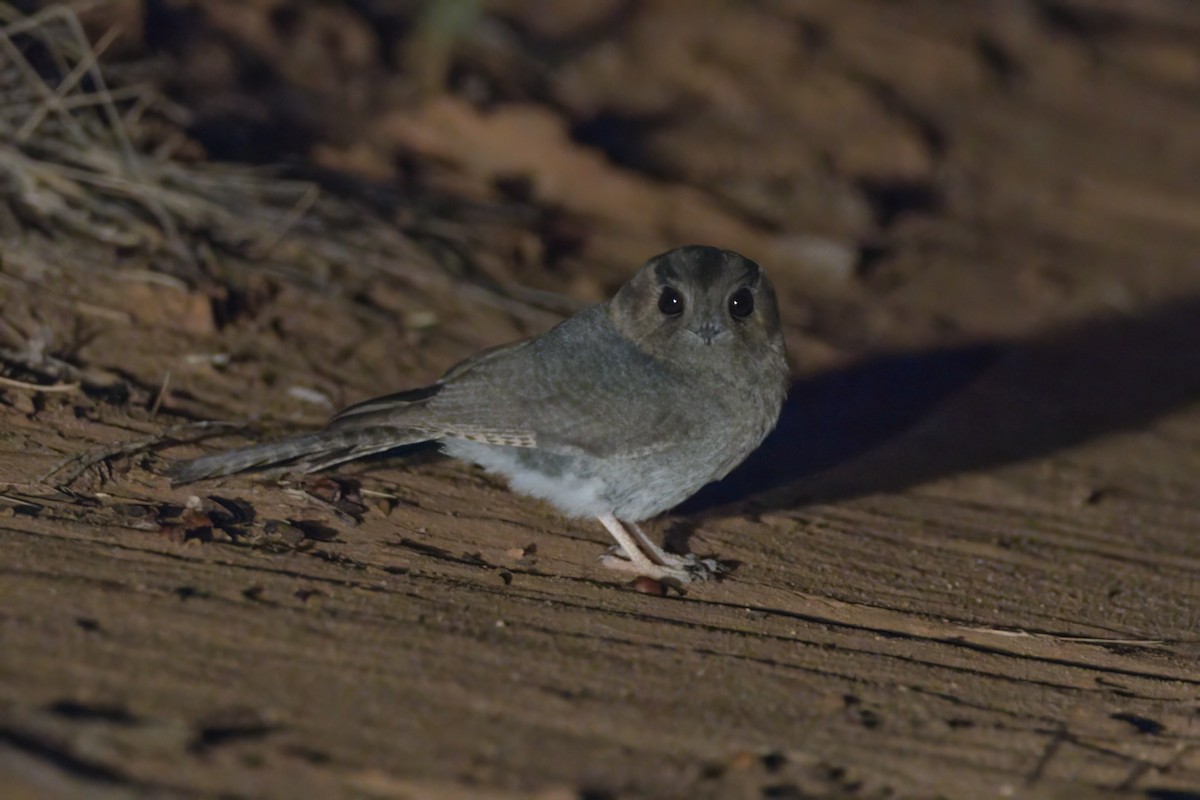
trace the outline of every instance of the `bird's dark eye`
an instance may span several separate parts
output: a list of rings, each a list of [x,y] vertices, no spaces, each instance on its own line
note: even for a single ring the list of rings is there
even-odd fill
[[[744,319],[754,312],[754,296],[749,288],[743,287],[735,292],[729,299],[729,312],[733,318]]]
[[[659,310],[664,314],[670,316],[676,316],[683,312],[684,308],[684,300],[679,291],[669,286],[667,286],[662,289],[658,303]]]

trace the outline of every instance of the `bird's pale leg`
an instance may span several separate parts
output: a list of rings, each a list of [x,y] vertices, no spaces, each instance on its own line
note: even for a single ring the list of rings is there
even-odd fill
[[[691,575],[693,580],[706,580],[710,577],[728,572],[728,567],[711,558],[701,559],[693,554],[683,555],[668,553],[653,542],[636,523],[629,522],[625,524],[651,558],[665,567],[685,570]]]
[[[606,566],[627,571],[635,571],[640,574],[656,578],[655,571],[661,569],[662,565],[654,562],[642,549],[639,544],[624,523],[611,514],[600,516],[599,520],[613,537],[625,555],[624,559],[620,557],[612,559],[619,563],[608,563],[609,559],[604,559]]]
[[[657,546],[634,524],[624,522],[609,514],[599,517],[600,521],[614,538],[626,557],[611,555],[603,556],[601,561],[606,567],[657,579],[666,579],[682,582],[705,580],[720,569],[716,562],[701,561],[693,556],[682,557],[667,553]]]
[[[625,526],[649,558],[658,564],[666,566],[683,566],[689,563],[687,558],[668,553],[658,546],[636,523],[626,522]]]

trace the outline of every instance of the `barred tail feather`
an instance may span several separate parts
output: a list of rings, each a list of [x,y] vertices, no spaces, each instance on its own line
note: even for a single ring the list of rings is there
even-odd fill
[[[430,433],[396,428],[373,427],[354,430],[329,430],[293,437],[270,443],[243,448],[176,463],[169,468],[167,474],[176,485],[208,478],[273,467],[289,466],[304,472],[311,472],[341,463],[407,445],[421,443],[430,439]]]

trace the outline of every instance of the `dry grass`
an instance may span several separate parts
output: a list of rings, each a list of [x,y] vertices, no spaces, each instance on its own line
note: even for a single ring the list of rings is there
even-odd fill
[[[355,203],[321,191],[315,182],[283,179],[277,171],[211,163],[185,132],[189,116],[142,76],[156,74],[145,64],[102,64],[102,58],[118,34],[110,30],[91,43],[75,10],[59,4],[27,16],[0,1],[0,390],[35,395],[73,391],[110,393],[147,406],[155,417],[169,388],[167,376],[152,385],[131,378],[130,360],[116,354],[106,367],[75,357],[97,326],[133,324],[129,311],[93,302],[89,287],[118,280],[168,285],[181,292],[216,298],[254,273],[267,274],[280,283],[354,298],[381,284],[407,297],[410,306],[433,308],[437,297],[458,294],[540,327],[557,320],[524,291],[488,282],[485,271],[475,268],[470,222],[430,217],[405,229]],[[436,325],[438,315],[430,309],[421,317]],[[132,445],[139,450],[151,446],[141,439]],[[168,430],[154,444],[173,440]],[[112,453],[91,454],[102,460]]]
[[[117,34],[112,30],[90,45],[74,10],[56,5],[30,16],[20,16],[11,5],[0,3],[0,89],[6,101],[0,105],[0,196],[7,206],[9,221],[57,232],[85,236],[113,246],[169,255],[177,268],[201,267],[200,243],[263,258],[318,199],[315,185],[175,159],[186,140],[180,126],[187,116],[147,85],[110,85],[98,61]]]
[[[536,306],[558,311],[562,301],[493,282],[476,266],[471,221],[423,217],[403,227],[320,191],[314,182],[284,179],[275,171],[206,162],[184,132],[189,115],[135,75],[147,72],[100,65],[102,55],[118,34],[112,30],[90,44],[75,10],[58,4],[29,16],[20,15],[11,4],[0,2],[0,240],[10,252],[21,232],[30,228],[153,256],[152,268],[194,283],[204,278],[225,282],[224,261],[279,274],[301,284],[325,283],[334,275],[388,274],[419,290],[440,289],[458,282],[472,298],[539,325],[555,320]]]

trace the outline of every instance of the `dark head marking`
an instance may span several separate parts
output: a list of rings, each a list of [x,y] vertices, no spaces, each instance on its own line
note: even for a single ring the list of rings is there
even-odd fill
[[[743,264],[747,271],[747,285],[757,284],[760,268],[756,263],[734,252],[709,246],[693,245],[679,248],[651,259],[655,276],[660,284],[674,284],[687,280],[702,291],[711,288],[719,279],[727,266],[738,263]]]

